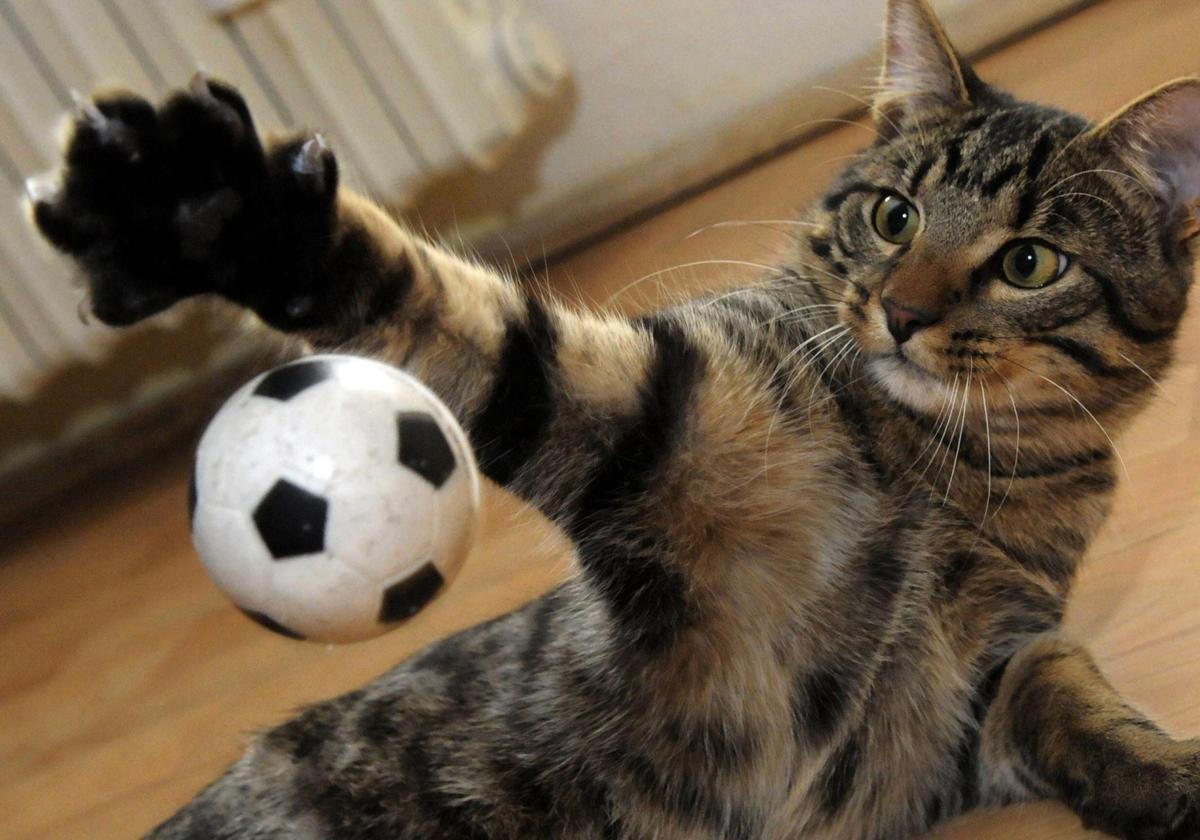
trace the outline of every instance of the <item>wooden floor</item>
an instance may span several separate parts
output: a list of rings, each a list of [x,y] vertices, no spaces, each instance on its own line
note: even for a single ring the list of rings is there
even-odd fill
[[[191,551],[185,520],[186,452],[87,490],[5,537],[0,548],[0,838],[125,837],[145,830],[179,806],[239,753],[248,731],[283,719],[294,707],[357,686],[432,640],[529,600],[568,571],[562,543],[536,516],[494,491],[487,495],[485,532],[465,571],[445,596],[391,636],[353,647],[327,648],[277,639],[241,617],[209,583]],[[1200,538],[1200,314],[1188,321],[1178,364],[1159,400],[1120,444],[1131,476],[1121,490],[1117,508],[1078,586],[1067,623],[1091,645],[1115,682],[1177,736],[1200,736],[1200,567],[1192,556]],[[716,222],[779,219],[823,188],[841,158],[869,137],[863,127],[849,127],[825,136],[581,254],[556,270],[550,280],[567,293],[600,302],[646,273],[700,260],[760,260],[781,244],[781,234],[767,226],[731,225],[689,234]],[[979,66],[985,76],[1022,94],[1100,116],[1155,83],[1197,70],[1200,5],[1192,0],[1109,0],[994,55]],[[1053,803],[967,817],[935,833],[939,840],[1087,837],[1074,817]],[[643,308],[687,289],[726,284],[753,270],[727,264],[674,270],[646,280],[616,297],[621,307]]]

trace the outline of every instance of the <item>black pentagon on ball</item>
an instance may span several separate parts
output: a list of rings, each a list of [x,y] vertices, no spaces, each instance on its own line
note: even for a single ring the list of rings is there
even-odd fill
[[[325,499],[284,479],[279,479],[254,509],[253,518],[261,537],[274,558],[280,560],[323,551],[328,504]]]
[[[455,456],[440,427],[432,416],[418,412],[402,412],[397,417],[399,440],[398,460],[401,464],[421,476],[435,488],[440,488],[455,469]]]
[[[291,639],[300,640],[306,639],[303,635],[292,630],[281,624],[263,613],[238,607],[241,612],[249,618],[260,625],[271,631]]]
[[[382,623],[390,623],[407,619],[419,611],[437,594],[444,582],[442,575],[432,563],[428,563],[408,577],[391,585],[385,590],[378,619]]]
[[[272,370],[260,381],[253,391],[253,395],[271,398],[281,401],[289,400],[310,387],[331,377],[331,365],[325,360],[301,360]]]

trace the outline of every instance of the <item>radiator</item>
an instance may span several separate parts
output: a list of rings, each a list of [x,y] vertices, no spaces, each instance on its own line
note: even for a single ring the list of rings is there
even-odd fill
[[[185,82],[197,68],[236,84],[246,97],[262,130],[273,133],[318,126],[335,144],[348,184],[396,206],[432,175],[467,168],[490,168],[524,129],[538,100],[551,94],[566,73],[555,41],[513,0],[273,0],[252,3],[226,0],[0,0],[0,186],[9,196],[0,203],[0,398],[28,400],[49,374],[76,361],[93,362],[111,349],[113,333],[81,322],[77,314],[81,293],[68,282],[68,270],[39,243],[22,216],[20,197],[25,178],[55,165],[54,129],[72,103],[72,93],[116,85],[155,97]]]

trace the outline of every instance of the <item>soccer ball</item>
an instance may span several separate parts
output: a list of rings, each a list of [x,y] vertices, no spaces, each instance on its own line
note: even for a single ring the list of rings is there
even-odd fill
[[[189,501],[194,546],[215,582],[245,614],[269,629],[290,637],[333,642],[357,641],[382,634],[422,608],[459,571],[470,542],[479,506],[479,482],[469,443],[447,408],[421,383],[387,364],[351,356],[319,354],[265,372],[241,388],[222,407],[202,436],[194,466]]]

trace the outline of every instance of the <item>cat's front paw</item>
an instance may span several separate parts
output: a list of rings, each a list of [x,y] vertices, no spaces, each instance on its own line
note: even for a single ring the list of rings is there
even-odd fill
[[[1099,829],[1125,840],[1200,840],[1200,740],[1181,743],[1173,742],[1151,758],[1134,763],[1110,762],[1102,753],[1093,756],[1090,782],[1077,784],[1072,792],[1072,805],[1081,816],[1086,827]]]
[[[211,292],[279,316],[302,320],[314,303],[314,291],[304,287],[330,246],[338,173],[335,158],[319,135],[300,137],[265,150],[243,99],[232,86],[197,75],[186,89],[176,92],[157,107],[131,93],[78,101],[59,173],[29,180],[28,189],[33,220],[46,239],[81,265],[89,289],[91,308],[99,319],[113,325],[130,324],[159,312],[184,297]]]

